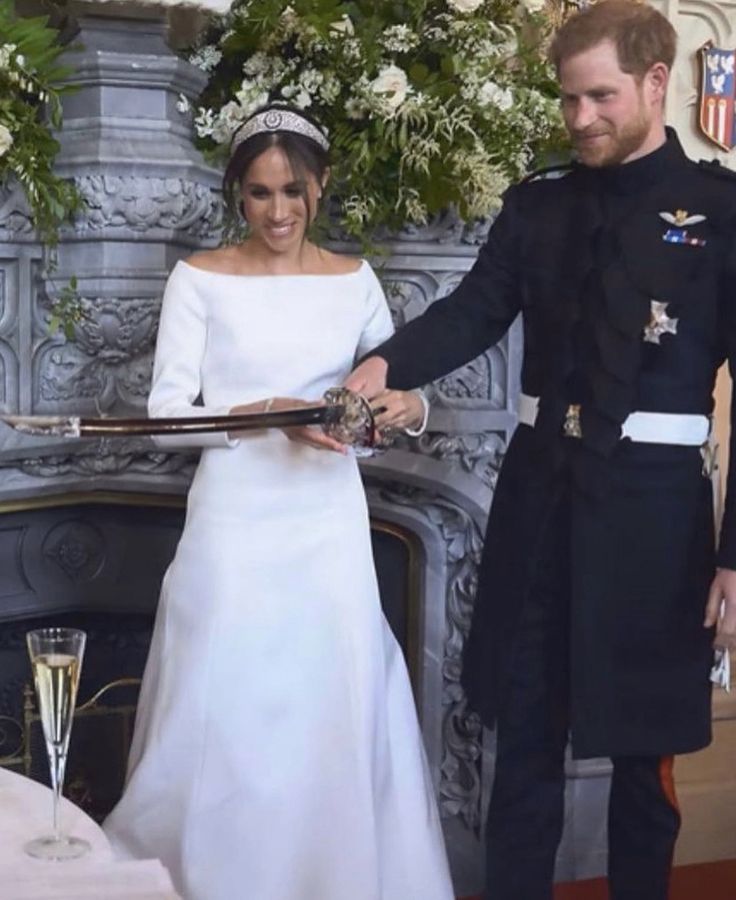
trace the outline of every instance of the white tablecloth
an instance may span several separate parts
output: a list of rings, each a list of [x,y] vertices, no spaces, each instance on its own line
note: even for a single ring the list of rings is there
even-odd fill
[[[64,799],[61,808],[61,830],[87,840],[92,848],[91,852],[77,860],[47,861],[30,858],[22,848],[31,839],[50,833],[52,822],[52,793],[47,787],[0,767],[0,897],[4,900],[96,900],[103,897],[107,900],[178,900],[168,874],[158,860],[117,861],[103,832],[97,824],[80,809]]]

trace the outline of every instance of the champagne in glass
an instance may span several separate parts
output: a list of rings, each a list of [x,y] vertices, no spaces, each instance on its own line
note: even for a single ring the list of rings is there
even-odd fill
[[[28,632],[27,638],[44,737],[49,759],[53,797],[53,834],[35,839],[25,846],[27,854],[38,858],[59,860],[77,858],[89,850],[90,846],[85,840],[62,834],[59,818],[59,808],[64,779],[68,747],[86,638],[84,631],[65,628],[46,628]]]

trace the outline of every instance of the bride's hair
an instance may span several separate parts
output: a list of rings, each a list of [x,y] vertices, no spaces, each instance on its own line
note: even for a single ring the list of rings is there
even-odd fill
[[[330,165],[329,155],[323,130],[316,121],[299,110],[280,104],[273,104],[260,109],[249,118],[234,135],[233,142],[234,148],[224,174],[222,184],[223,196],[228,209],[234,216],[240,211],[242,183],[253,161],[271,147],[278,147],[284,152],[296,181],[305,183],[310,173],[321,185]],[[239,133],[248,127],[256,118],[263,119],[268,112],[284,113],[287,127],[289,120],[298,125],[300,121],[308,126],[299,132],[286,127],[280,128],[263,127],[239,141]],[[302,195],[307,211],[308,221],[312,221],[316,211],[311,209],[306,190],[302,189]],[[308,135],[315,132],[323,139],[319,142]]]

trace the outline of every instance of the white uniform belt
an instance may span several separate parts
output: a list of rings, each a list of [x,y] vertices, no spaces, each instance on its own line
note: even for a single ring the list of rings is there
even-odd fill
[[[700,446],[708,440],[710,431],[710,420],[706,415],[650,412],[634,412],[629,415],[622,425],[622,436],[636,442],[696,446]],[[521,393],[518,412],[520,422],[531,426],[535,424],[538,410],[539,398]],[[573,408],[569,407],[568,416]]]

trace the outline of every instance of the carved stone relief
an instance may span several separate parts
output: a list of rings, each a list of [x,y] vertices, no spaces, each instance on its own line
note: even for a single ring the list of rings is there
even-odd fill
[[[118,229],[140,233],[155,229],[172,230],[199,237],[206,237],[218,233],[222,225],[222,207],[219,194],[204,184],[175,177],[147,177],[136,175],[94,174],[74,177],[74,182],[85,202],[85,208],[75,217],[74,230],[79,235],[104,229]]]
[[[490,228],[491,219],[481,219],[470,222],[463,222],[452,208],[451,209],[434,217],[425,225],[407,225],[397,233],[385,232],[376,235],[378,240],[388,245],[393,244],[409,246],[417,246],[422,245],[446,247],[478,247],[484,242]],[[339,216],[335,215],[329,233],[330,240],[340,243],[350,243],[351,239],[338,225]]]
[[[0,460],[0,469],[12,469],[34,478],[49,479],[59,479],[77,475],[80,479],[102,476],[143,475],[151,477],[151,487],[155,486],[155,479],[164,475],[179,474],[185,484],[193,474],[198,458],[190,455],[164,453],[151,449],[151,445],[139,440],[123,441],[119,439],[103,439],[91,443],[86,443],[82,449],[75,449],[66,454],[58,454],[39,456],[28,456],[20,459]]]
[[[394,326],[397,330],[426,309],[432,300],[436,286],[434,280],[421,273],[399,274],[388,273],[381,279],[390,307]]]
[[[434,393],[447,405],[468,405],[463,401],[479,401],[492,408],[503,409],[508,401],[508,342],[504,341],[466,365],[435,382]],[[462,279],[464,271],[437,272],[405,271],[392,270],[390,262],[382,279],[390,305],[395,327],[399,328],[423,312],[434,302],[452,292]]]
[[[58,339],[48,339],[38,354],[37,373],[37,388],[40,405],[94,398],[100,411],[108,411],[118,400],[128,406],[142,406],[149,390],[152,362],[160,303],[157,298],[98,298],[80,298],[81,319],[75,327],[75,340],[61,343]]]
[[[482,728],[478,716],[469,712],[460,682],[462,648],[469,629],[482,543],[482,536],[479,526],[463,508],[437,494],[394,483],[380,488],[381,498],[399,506],[409,506],[441,534],[447,572],[445,603],[445,631],[442,652],[442,702],[443,742],[440,771],[440,807],[443,818],[460,817],[466,826],[472,829],[480,824],[482,794],[481,774]]]
[[[8,240],[13,240],[33,235],[30,216],[30,209],[23,193],[15,181],[11,180],[4,184],[0,184],[0,236]]]
[[[425,243],[443,246],[463,245],[478,246],[484,242],[490,227],[491,219],[475,220],[471,222],[463,222],[453,209],[446,212],[436,216],[425,226],[407,226],[400,231],[398,235],[400,242],[409,244],[420,243]]]
[[[90,581],[97,575],[105,561],[105,541],[99,529],[86,522],[69,520],[55,525],[44,539],[42,550],[44,557],[56,564],[69,579],[76,583]]]
[[[416,449],[422,454],[460,466],[464,471],[475,476],[484,484],[494,490],[507,444],[500,434],[491,432],[457,434],[453,435],[429,431],[416,440]]]

